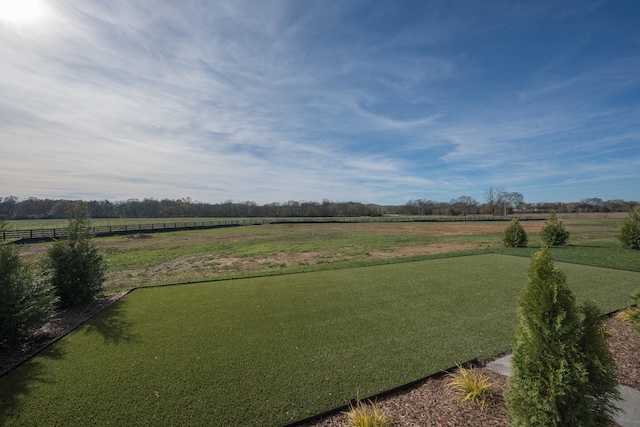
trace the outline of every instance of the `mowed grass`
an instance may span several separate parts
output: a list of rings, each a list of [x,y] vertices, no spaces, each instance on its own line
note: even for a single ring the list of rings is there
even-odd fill
[[[110,308],[33,359],[0,380],[0,425],[175,425],[278,426],[340,406],[357,396],[367,397],[474,358],[483,359],[511,348],[517,295],[525,284],[528,258],[491,254],[407,263],[136,290]],[[624,306],[631,291],[640,283],[640,273],[559,263],[578,299],[592,298],[605,312]]]

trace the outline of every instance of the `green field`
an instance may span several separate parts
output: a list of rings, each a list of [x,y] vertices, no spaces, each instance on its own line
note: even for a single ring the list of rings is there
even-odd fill
[[[0,425],[200,425],[279,426],[344,404],[356,396],[369,396],[474,358],[483,359],[511,348],[517,294],[525,284],[528,258],[491,254],[414,262],[137,290],[24,365],[0,379]],[[559,263],[578,299],[591,298],[606,311],[624,306],[631,291],[640,283],[640,273]]]

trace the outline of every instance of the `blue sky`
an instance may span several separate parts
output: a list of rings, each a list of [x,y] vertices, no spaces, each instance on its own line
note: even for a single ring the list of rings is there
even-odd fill
[[[190,198],[204,202],[239,201],[271,202],[332,200],[399,205],[416,198],[446,201],[465,195],[483,202],[483,191],[492,186],[522,193],[526,202],[577,201],[586,198],[640,200],[640,1],[592,1],[331,1],[321,0],[271,1],[21,0],[34,3],[35,17],[17,20],[0,10],[0,196],[125,200],[129,198]]]

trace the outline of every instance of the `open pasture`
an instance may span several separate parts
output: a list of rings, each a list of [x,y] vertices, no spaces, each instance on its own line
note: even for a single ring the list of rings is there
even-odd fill
[[[486,358],[511,348],[517,295],[526,282],[528,258],[491,254],[414,262],[167,287],[138,289],[24,365],[0,379],[0,422],[9,425],[138,425],[155,424],[172,425],[279,426],[344,404],[357,395],[366,397],[425,376],[473,358]],[[578,299],[593,298],[604,311],[625,306],[629,294],[640,282],[640,273],[559,263]]]
[[[450,252],[473,253],[500,250],[502,234],[508,222],[485,222],[350,223],[322,224],[278,224],[152,234],[144,238],[119,237],[99,238],[94,241],[110,263],[107,289],[113,290],[168,283],[175,283],[260,274],[273,274],[376,264],[437,257]],[[571,217],[562,219],[572,235],[563,253],[571,252],[568,248],[598,252],[599,247],[618,251],[615,236],[625,217],[619,215],[603,217],[590,215],[586,217]],[[529,236],[530,247],[536,248],[540,245],[538,234],[545,221],[524,221],[523,225]],[[22,257],[36,262],[46,251],[48,243],[21,246]],[[615,268],[640,269],[640,263],[632,259],[621,264],[615,259],[633,256],[623,252],[611,259]],[[530,255],[531,251],[517,250],[508,253]],[[581,262],[569,256],[564,261]]]

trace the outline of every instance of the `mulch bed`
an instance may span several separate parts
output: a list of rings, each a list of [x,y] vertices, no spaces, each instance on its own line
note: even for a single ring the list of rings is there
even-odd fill
[[[411,427],[496,426],[508,426],[507,414],[502,392],[506,386],[506,377],[480,367],[495,385],[495,395],[482,407],[460,403],[452,391],[444,386],[444,376],[438,376],[431,378],[420,384],[380,399],[376,402],[380,408],[394,419],[394,426]],[[127,292],[121,292],[116,294],[100,297],[91,302],[60,312],[56,319],[48,323],[21,346],[13,349],[0,348],[0,376],[5,374],[55,341],[122,297]],[[605,326],[609,335],[608,343],[616,363],[618,379],[620,383],[640,390],[640,337],[630,325],[612,317],[606,320]],[[342,412],[319,420],[303,424],[302,427],[340,427],[346,425],[346,416]]]

